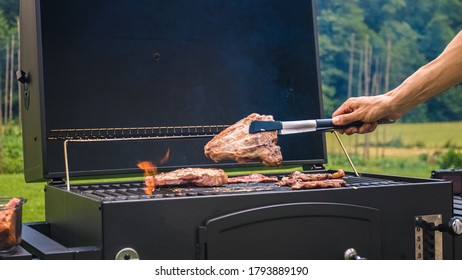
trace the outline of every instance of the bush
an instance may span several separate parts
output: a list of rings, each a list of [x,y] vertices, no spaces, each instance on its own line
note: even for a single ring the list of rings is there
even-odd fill
[[[8,124],[4,126],[4,130],[3,137],[0,137],[0,151],[1,155],[0,164],[0,173],[6,174],[10,174],[19,173],[23,172],[23,158],[22,135],[19,125],[13,124]]]
[[[450,148],[447,153],[441,156],[440,161],[440,168],[443,169],[462,168],[462,154],[457,153],[454,149]]]
[[[418,155],[418,159],[423,162],[428,162],[429,160],[429,158],[428,154],[424,153],[422,153]]]
[[[443,146],[444,148],[453,149],[457,148],[457,145],[450,140],[447,140]]]
[[[403,143],[401,137],[396,137],[392,139],[386,143],[385,142],[385,146],[390,147],[394,147],[398,148],[403,146]]]
[[[419,140],[415,143],[414,147],[419,148],[425,148],[425,144],[424,141],[420,140]]]

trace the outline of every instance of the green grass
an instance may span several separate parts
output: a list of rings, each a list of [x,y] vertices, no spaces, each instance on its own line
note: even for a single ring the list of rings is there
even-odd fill
[[[22,197],[28,200],[23,206],[23,222],[42,221],[45,219],[44,210],[44,189],[45,183],[25,183],[23,174],[5,174],[0,176],[0,196],[11,196]]]
[[[384,125],[380,125],[373,133],[367,134],[372,145],[379,143],[386,143],[392,146],[395,142],[395,147],[408,148],[419,148],[434,149],[447,148],[450,146],[462,149],[462,121],[457,122],[431,123],[400,123]],[[342,135],[342,140],[344,140],[346,146],[352,147],[355,143],[364,144],[366,135],[351,135],[353,136]],[[328,147],[333,147],[338,146],[337,141],[331,133],[327,133],[327,143]]]
[[[462,121],[457,122],[431,123],[415,123],[388,125],[380,127],[379,133],[383,133],[384,128],[386,131],[386,135],[387,139],[392,139],[401,138],[405,146],[410,146],[415,145],[419,146],[423,144],[428,148],[439,148],[447,146],[448,143],[462,149]]]
[[[356,155],[352,155],[352,161],[358,173],[361,174],[367,173],[400,176],[424,178],[429,178],[433,169],[434,170],[440,169],[438,163],[429,163],[417,158],[398,158],[400,159],[392,158],[373,158],[366,160]],[[349,171],[353,171],[353,169],[346,158],[343,154],[329,154],[329,162],[325,165],[326,169],[330,169],[335,170],[340,168]]]

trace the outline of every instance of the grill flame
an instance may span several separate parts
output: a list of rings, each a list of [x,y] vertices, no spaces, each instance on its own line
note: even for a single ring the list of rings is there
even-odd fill
[[[142,161],[137,164],[138,167],[144,171],[145,182],[145,186],[144,191],[146,194],[151,195],[153,192],[155,188],[155,177],[154,177],[157,172],[157,166],[152,163],[153,162],[147,161]],[[159,164],[162,164],[168,161],[170,154],[170,149],[168,149],[163,157],[159,162]]]
[[[155,187],[154,175],[155,175],[157,171],[157,167],[151,162],[149,161],[145,161],[138,163],[137,166],[144,171],[145,183],[144,193],[151,195]]]
[[[159,165],[163,164],[169,160],[170,153],[170,149],[168,148],[163,158],[159,161]]]

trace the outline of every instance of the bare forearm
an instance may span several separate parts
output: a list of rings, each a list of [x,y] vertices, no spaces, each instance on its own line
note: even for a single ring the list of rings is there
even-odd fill
[[[460,32],[451,42],[441,54],[440,56],[418,70],[395,89],[386,94],[391,97],[391,111],[398,112],[403,114],[419,104],[424,102],[432,97],[437,95],[462,81],[462,32]]]
[[[419,69],[399,86],[385,94],[375,96],[361,97],[354,97],[350,98],[339,107],[333,114],[333,123],[337,125],[344,125],[359,120],[366,123],[359,128],[351,127],[340,131],[348,134],[373,132],[377,125],[378,121],[385,119],[395,120],[401,118],[404,114],[417,105],[424,102],[432,97],[441,93],[451,87],[462,82],[462,30],[447,46],[443,52],[434,60]]]

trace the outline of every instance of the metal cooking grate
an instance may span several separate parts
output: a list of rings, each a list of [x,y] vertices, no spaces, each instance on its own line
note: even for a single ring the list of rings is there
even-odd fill
[[[359,187],[374,186],[395,185],[400,184],[400,185],[404,184],[408,184],[407,182],[397,181],[387,179],[383,179],[366,177],[346,176],[344,178],[347,182],[347,187]]]
[[[146,199],[153,199],[181,197],[220,195],[226,195],[261,192],[294,191],[299,190],[291,190],[290,187],[280,186],[274,183],[243,183],[229,184],[219,187],[198,187],[186,185],[180,186],[161,187],[155,189],[152,195],[144,194],[144,184],[141,180],[135,182],[111,183],[77,185],[73,185],[69,188],[71,192],[78,193],[96,200],[103,201],[131,200]],[[350,176],[343,177],[347,181],[347,185],[342,188],[353,188],[396,185],[397,184],[406,184],[406,182],[394,181],[393,180]],[[66,189],[65,185],[57,187]]]

